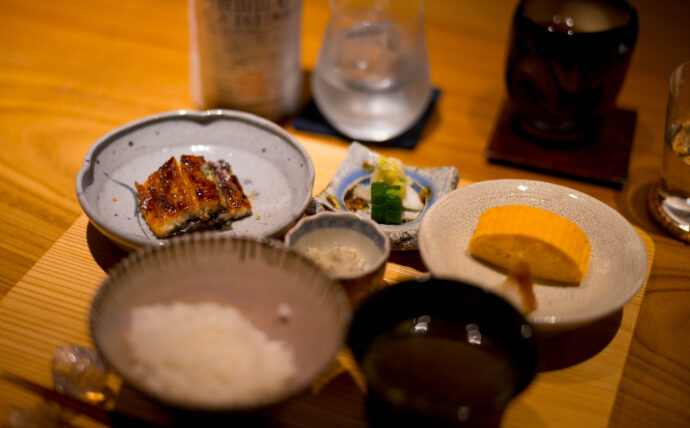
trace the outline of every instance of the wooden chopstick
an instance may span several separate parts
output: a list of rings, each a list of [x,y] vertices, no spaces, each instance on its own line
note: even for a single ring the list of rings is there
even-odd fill
[[[47,399],[57,403],[76,412],[87,416],[106,425],[110,425],[111,421],[110,412],[96,405],[80,400],[46,387],[14,374],[6,372],[1,372],[0,378],[8,381],[13,384]]]

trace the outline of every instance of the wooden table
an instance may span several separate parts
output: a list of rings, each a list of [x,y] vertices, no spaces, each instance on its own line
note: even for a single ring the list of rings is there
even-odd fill
[[[88,148],[97,138],[119,125],[157,112],[193,107],[188,88],[187,25],[186,4],[183,0],[112,1],[40,1],[26,2],[0,0],[0,218],[4,226],[0,231],[0,297],[6,295],[82,215],[74,190],[74,179]],[[418,146],[414,150],[376,149],[411,164],[422,166],[456,165],[463,179],[473,181],[502,178],[526,178],[544,180],[576,188],[612,206],[653,239],[656,255],[620,379],[609,422],[613,426],[689,426],[690,418],[690,247],[670,238],[647,218],[643,204],[645,193],[658,177],[661,156],[668,76],[675,66],[690,58],[689,2],[677,0],[632,0],[640,15],[640,35],[626,82],[617,104],[638,113],[627,185],[619,190],[488,163],[483,155],[505,96],[503,72],[510,19],[516,1],[428,0],[426,7],[427,36],[434,84],[444,92]],[[305,70],[312,70],[329,13],[327,1],[305,0],[303,18],[302,63]],[[335,138],[317,137],[292,130],[316,150],[344,150],[346,143]],[[24,397],[7,393],[7,385],[0,383],[0,421]],[[398,256],[396,261],[422,269],[417,253]],[[563,426],[587,426],[575,411],[572,418],[558,423]],[[583,403],[597,398],[582,396]]]

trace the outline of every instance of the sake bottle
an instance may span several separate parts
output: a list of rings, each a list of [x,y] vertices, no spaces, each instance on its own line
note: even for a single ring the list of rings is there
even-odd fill
[[[190,83],[192,100],[199,109],[232,109],[252,113],[274,121],[279,120],[295,112],[300,100],[302,81],[300,61],[300,44],[302,0],[188,0],[190,49]]]

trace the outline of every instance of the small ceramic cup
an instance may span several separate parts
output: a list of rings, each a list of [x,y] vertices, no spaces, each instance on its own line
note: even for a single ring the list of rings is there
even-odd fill
[[[338,212],[323,212],[300,220],[286,235],[285,242],[288,246],[313,260],[329,273],[331,277],[340,281],[353,305],[382,285],[385,267],[391,248],[387,235],[379,225],[371,220],[360,217],[352,213]]]

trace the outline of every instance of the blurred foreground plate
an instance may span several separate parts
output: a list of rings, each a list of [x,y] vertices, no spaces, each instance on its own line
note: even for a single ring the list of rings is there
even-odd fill
[[[571,285],[535,279],[534,290],[539,308],[525,317],[541,332],[566,331],[598,320],[616,312],[635,296],[644,283],[648,269],[648,257],[642,239],[626,219],[607,205],[577,190],[545,182],[525,180],[491,180],[464,186],[448,194],[431,207],[424,217],[420,230],[420,251],[423,261],[434,277],[462,279],[476,283],[490,290],[506,280],[507,272],[476,259],[469,254],[468,245],[481,213],[490,207],[515,204],[533,206],[554,212],[574,222],[587,234],[592,249],[589,268],[585,277],[579,284]]]
[[[147,117],[122,126],[100,138],[88,151],[76,181],[76,191],[80,205],[95,226],[120,246],[131,249],[141,246],[162,243],[150,230],[139,210],[134,182],[142,183],[173,155],[178,159],[183,154],[204,156],[209,161],[227,160],[253,206],[251,215],[232,222],[231,227],[219,233],[244,237],[260,238],[280,235],[300,217],[311,200],[314,178],[314,168],[310,156],[297,140],[276,124],[248,113],[225,110],[195,111],[180,110]]]
[[[274,240],[232,239],[217,233],[203,232],[185,235],[162,246],[148,246],[131,253],[111,269],[95,296],[90,309],[89,327],[95,347],[112,368],[130,385],[167,406],[200,412],[246,412],[276,404],[305,391],[332,363],[342,346],[351,315],[350,306],[342,286],[311,261]],[[171,305],[179,302],[190,304],[209,302],[235,308],[269,339],[284,342],[292,349],[296,371],[289,381],[248,401],[241,395],[226,395],[222,400],[204,401],[208,394],[200,394],[192,385],[182,394],[178,391],[161,391],[151,387],[136,366],[137,361],[129,340],[132,311],[138,307],[156,305]],[[210,331],[198,347],[180,347],[179,353],[186,358],[198,359],[198,364],[209,364],[204,346],[208,346],[212,355],[215,351],[214,331]],[[240,376],[235,370],[223,369],[233,361],[218,361],[210,370],[224,375],[231,386],[233,376]],[[188,365],[167,365],[173,374],[176,369],[180,371],[180,386],[186,383]],[[241,366],[244,375],[261,377],[262,373],[251,373],[251,367]],[[242,336],[235,346],[248,346]],[[221,324],[226,321],[215,318],[210,320]],[[164,353],[176,352],[168,348],[160,351]],[[172,341],[168,345],[179,346],[179,341]],[[241,376],[237,383],[241,386],[245,380]],[[264,353],[255,358],[267,358]],[[197,385],[200,391],[207,385]]]

